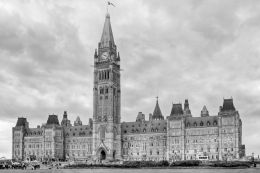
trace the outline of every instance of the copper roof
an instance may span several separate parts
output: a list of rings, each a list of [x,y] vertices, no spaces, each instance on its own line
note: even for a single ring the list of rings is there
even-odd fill
[[[16,124],[16,127],[21,126],[26,126],[27,122],[27,119],[22,117],[19,117]]]
[[[181,115],[183,114],[182,104],[180,103],[176,104],[172,104],[172,108],[170,116]]]
[[[158,99],[157,99],[154,111],[152,117],[152,119],[156,119],[161,120],[159,119],[164,119],[163,115],[162,114],[158,103]]]
[[[110,15],[108,14],[107,13],[103,29],[103,31],[100,43],[102,46],[103,47],[109,47],[110,42],[114,47],[115,44],[113,36],[113,35],[110,19]]]
[[[54,124],[59,125],[58,116],[56,115],[49,115],[47,122],[47,126],[48,125]]]
[[[231,111],[229,110],[234,111],[236,110],[233,103],[233,99],[232,98],[230,99],[224,99],[223,106],[221,110],[222,111]]]
[[[155,120],[157,121],[153,121],[135,122],[123,122],[121,125],[121,131],[123,135],[126,134],[138,134],[155,133],[166,133],[167,131],[167,120]]]

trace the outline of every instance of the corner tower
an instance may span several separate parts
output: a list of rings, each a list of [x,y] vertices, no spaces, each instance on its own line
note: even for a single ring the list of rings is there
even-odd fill
[[[95,50],[94,59],[94,77],[93,100],[93,157],[99,160],[106,160],[121,159],[121,134],[120,121],[121,117],[120,110],[121,103],[120,70],[120,57],[115,44],[110,20],[110,16],[111,15],[107,14],[105,20],[101,40],[98,45],[98,50]]]

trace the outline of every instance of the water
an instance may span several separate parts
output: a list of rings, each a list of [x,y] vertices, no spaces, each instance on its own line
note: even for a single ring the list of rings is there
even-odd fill
[[[27,173],[27,172],[30,173],[217,173],[246,173],[260,173],[260,168],[251,168],[247,169],[69,169],[49,170],[0,170],[1,173]]]

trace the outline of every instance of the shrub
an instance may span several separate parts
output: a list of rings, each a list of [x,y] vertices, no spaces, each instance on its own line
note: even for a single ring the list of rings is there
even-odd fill
[[[217,167],[250,167],[251,165],[251,163],[250,162],[240,161],[230,161],[226,162],[220,161],[215,161],[217,162],[213,162],[208,166]]]
[[[173,162],[170,166],[172,167],[177,166],[182,166],[186,167],[195,166],[200,166],[202,162],[198,160],[187,160],[183,161],[177,161]]]

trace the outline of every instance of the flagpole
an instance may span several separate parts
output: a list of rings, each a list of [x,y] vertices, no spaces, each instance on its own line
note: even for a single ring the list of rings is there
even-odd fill
[[[108,3],[107,1],[106,5],[107,15],[108,13]]]

